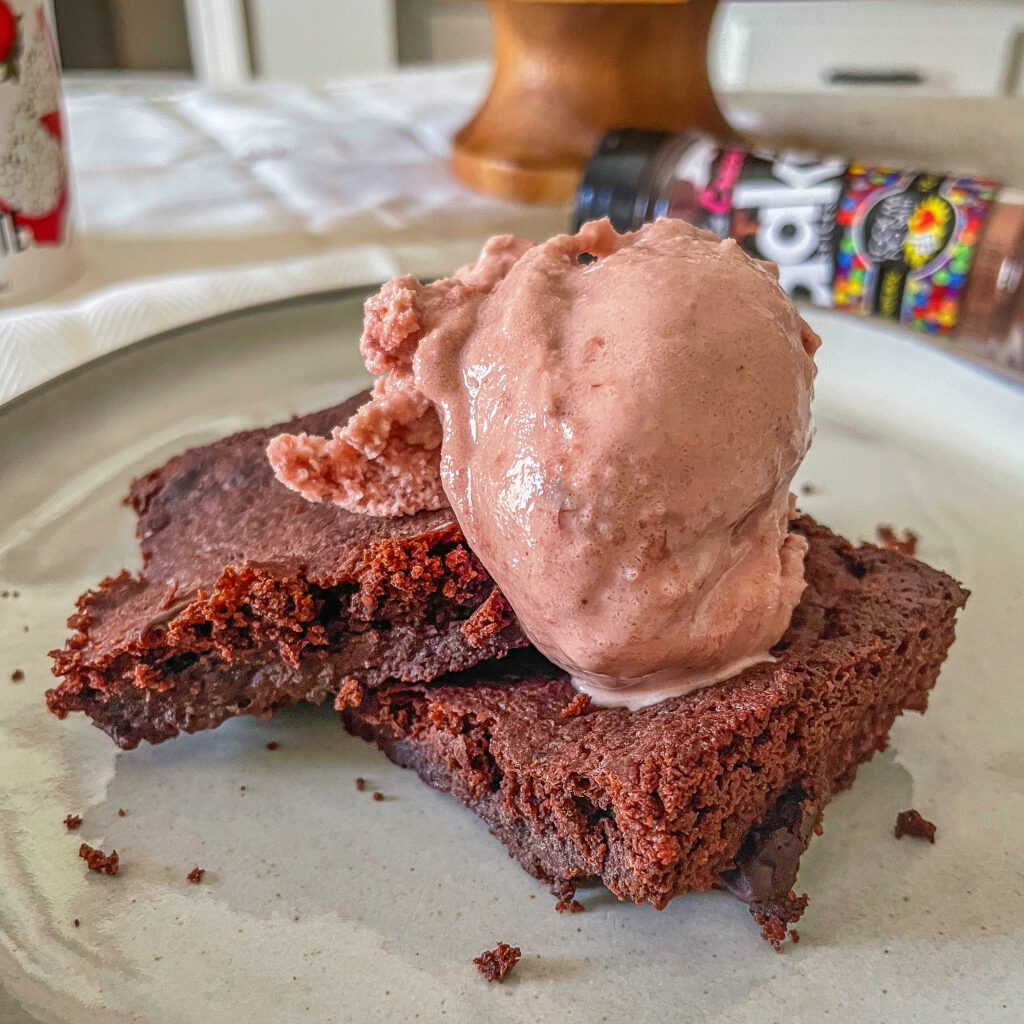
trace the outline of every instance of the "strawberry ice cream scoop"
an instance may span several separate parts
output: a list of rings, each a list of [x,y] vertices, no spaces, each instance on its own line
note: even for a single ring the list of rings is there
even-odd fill
[[[504,593],[533,643],[598,703],[636,707],[716,682],[769,657],[802,594],[805,541],[789,532],[791,480],[810,443],[815,350],[819,344],[767,267],[752,260],[735,244],[676,220],[662,220],[621,236],[605,221],[536,246],[507,237],[490,240],[477,263],[425,287],[409,277],[392,282],[368,303],[362,349],[370,369],[381,375],[371,401],[330,439],[281,437],[268,450],[280,479],[309,497],[380,515],[450,504],[468,541]]]

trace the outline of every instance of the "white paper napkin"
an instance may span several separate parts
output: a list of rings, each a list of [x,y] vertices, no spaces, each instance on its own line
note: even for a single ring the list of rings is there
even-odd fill
[[[78,223],[86,269],[82,279],[47,300],[0,312],[0,404],[74,367],[143,338],[221,314],[290,297],[379,282],[400,272],[437,277],[472,259],[487,236],[506,231],[540,239],[567,227],[568,208],[534,207],[494,199],[464,187],[447,167],[451,133],[471,114],[486,88],[488,68],[478,64],[402,71],[391,75],[312,87],[259,83],[243,87],[198,87],[194,83],[87,77],[65,82]]]

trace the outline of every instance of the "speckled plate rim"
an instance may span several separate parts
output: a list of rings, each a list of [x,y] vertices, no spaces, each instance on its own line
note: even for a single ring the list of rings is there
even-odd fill
[[[478,822],[449,799],[425,789],[413,775],[389,768],[370,747],[343,740],[327,717],[301,713],[262,723],[239,719],[215,733],[196,736],[121,757],[84,721],[59,724],[33,713],[33,725],[50,743],[61,729],[59,742],[110,763],[110,772],[95,782],[101,793],[90,800],[86,839],[96,842],[134,832],[123,894],[159,895],[162,925],[148,934],[138,911],[124,927],[151,960],[168,961],[162,944],[176,932],[177,914],[239,959],[235,967],[244,973],[246,951],[261,943],[301,942],[303,949],[324,944],[350,961],[340,975],[363,976],[368,990],[412,966],[409,934],[427,933],[421,908],[444,909],[446,923],[458,908],[490,908],[490,892],[508,893],[508,907],[494,903],[494,913],[459,926],[466,934],[443,931],[434,941],[431,965],[417,960],[414,987],[417,1000],[459,999],[462,1019],[480,1019],[481,1007],[495,1020],[577,1020],[585,1008],[586,986],[603,984],[599,965],[610,965],[636,1019],[667,1019],[671,993],[700,997],[699,976],[720,972],[723,964],[713,958],[724,949],[741,948],[746,959],[729,995],[702,1005],[693,1018],[718,1023],[768,1019],[766,1008],[791,1004],[795,989],[801,990],[803,1011],[793,1013],[787,1022],[823,1019],[820,1011],[879,977],[895,991],[882,959],[883,907],[898,886],[945,915],[955,906],[968,935],[942,956],[928,950],[934,933],[911,913],[902,942],[904,970],[914,956],[916,986],[941,986],[940,967],[949,970],[950,956],[972,982],[950,987],[963,1005],[986,996],[987,962],[1003,962],[969,921],[971,900],[943,887],[960,881],[962,868],[952,855],[966,843],[952,814],[943,815],[941,843],[932,850],[892,841],[889,803],[956,795],[955,773],[971,763],[946,754],[941,740],[970,758],[987,756],[979,729],[961,720],[963,683],[970,683],[971,667],[997,639],[982,610],[1000,596],[990,571],[966,614],[964,633],[926,723],[912,722],[896,731],[895,751],[878,758],[826,821],[827,839],[811,847],[800,881],[811,891],[815,918],[789,959],[773,960],[744,922],[709,894],[676,901],[661,915],[618,905],[604,893],[587,893],[588,913],[566,920],[528,899],[537,885],[506,859]],[[942,449],[944,464],[960,466],[986,482],[1002,472],[1012,477],[1016,494],[1024,483],[1024,456],[1017,427],[1024,422],[1024,394],[992,376],[905,337],[846,317],[810,312],[809,319],[828,337],[821,353],[821,432],[850,456],[872,451],[874,425],[879,437],[893,437],[906,427],[906,458],[900,469],[912,470],[921,438]],[[343,784],[329,792],[353,816],[347,840],[372,857],[385,850],[391,874],[369,880],[378,889],[362,917],[327,912],[321,901],[311,900],[318,915],[307,920],[305,907],[295,907],[304,920],[291,931],[290,915],[253,913],[245,880],[252,866],[243,849],[206,865],[222,871],[209,888],[181,888],[180,867],[191,867],[192,846],[212,824],[204,807],[195,808],[196,821],[178,819],[173,855],[161,849],[167,836],[146,837],[153,823],[164,829],[172,806],[192,815],[183,781],[174,777],[193,757],[220,765],[211,784],[223,788],[217,809],[238,798],[238,781],[249,783],[248,806],[278,807],[299,833],[306,828],[304,814],[321,814],[324,789],[316,764],[301,760],[322,742],[338,753],[337,765],[325,757],[322,767]],[[99,907],[87,905],[81,933],[67,925],[89,893],[102,893],[104,881],[85,877],[65,847],[79,838],[60,836],[59,817],[48,804],[43,815],[33,812],[30,840],[60,841],[40,868],[73,878],[77,903],[57,903],[60,937],[90,951],[111,942],[142,971],[146,960],[122,938],[121,923],[99,920]],[[498,995],[481,986],[464,959],[498,937],[522,941],[532,957]],[[429,894],[395,915],[378,913],[376,900],[389,895],[388,880],[416,865],[418,880],[433,867],[445,899]],[[848,900],[865,894],[861,877],[876,868],[861,857],[865,833],[874,837],[865,847],[891,865],[870,905],[866,924],[846,927]],[[985,696],[1001,708],[1000,756],[1005,756],[1020,709],[1019,695],[999,691],[990,678]],[[819,459],[809,479],[826,485],[818,500],[826,522],[858,492],[838,489],[839,470],[833,468],[833,491]],[[176,977],[159,989],[162,998],[129,1019],[151,1021],[180,1020],[173,1002],[181,983]],[[378,776],[394,803],[356,804],[350,777],[356,774]],[[925,556],[958,571],[940,544],[939,522],[921,530],[929,547]],[[665,987],[629,993],[630,979],[650,978],[648,961],[658,966]],[[882,515],[893,510],[884,489],[867,495],[867,515]],[[692,943],[685,955],[698,980],[682,976],[673,942],[683,936]],[[955,1014],[923,1016],[909,1009],[886,1019],[959,1021]],[[130,786],[130,816],[120,826],[109,816],[124,796]],[[252,889],[301,890],[293,876],[284,884],[261,882],[253,875]],[[285,740],[269,764],[260,765],[265,739]],[[1014,969],[1008,977],[988,979],[1000,994],[1021,981]],[[1015,923],[1012,933],[993,936],[1019,950],[1024,934]],[[1012,640],[998,638],[1000,665],[1011,664]],[[287,801],[308,788],[303,814],[289,812]],[[299,976],[339,978],[339,966],[324,976],[304,961]],[[469,857],[475,870],[469,878],[455,870],[462,856]],[[898,525],[918,525],[909,508],[896,512]],[[849,1019],[877,1024],[880,1016],[850,1013]],[[856,530],[872,528],[862,509],[856,514]],[[422,845],[438,864],[428,866],[417,860]],[[52,597],[66,614],[68,587]],[[953,523],[960,537],[971,535],[962,518]],[[302,1004],[280,1019],[302,1020]],[[353,1013],[320,1019],[376,1019]],[[920,1010],[931,1014],[938,1002],[924,999]],[[398,1005],[388,1020],[407,1020]],[[197,1016],[186,1024],[225,1019]],[[1002,515],[1002,536],[1008,535],[1007,516]],[[157,796],[150,804],[142,799],[143,793]],[[88,1014],[73,1023],[92,1024]],[[438,821],[451,833],[438,835]]]

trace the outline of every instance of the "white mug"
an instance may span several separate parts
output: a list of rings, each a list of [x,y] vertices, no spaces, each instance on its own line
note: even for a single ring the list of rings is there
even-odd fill
[[[48,4],[42,0],[0,0],[0,305],[10,305],[54,291],[66,285],[80,269],[73,242],[70,209],[70,179],[61,96],[60,65]]]

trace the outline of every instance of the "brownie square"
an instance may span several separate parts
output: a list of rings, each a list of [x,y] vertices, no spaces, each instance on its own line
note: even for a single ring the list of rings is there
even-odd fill
[[[133,483],[128,500],[139,516],[137,531],[145,567],[136,577],[124,572],[81,596],[68,625],[75,631],[63,649],[51,653],[61,684],[47,692],[48,706],[59,716],[83,710],[124,749],[212,727],[237,714],[268,715],[301,699],[319,703],[332,694],[343,704],[385,680],[425,681],[502,655],[526,642],[505,600],[465,542],[449,509],[396,518],[374,518],[303,500],[276,481],[264,453],[268,439],[283,430],[326,433],[349,417],[366,397],[359,394],[341,405],[267,429],[249,431],[185,453]]]
[[[566,676],[535,654],[520,654],[427,687],[393,685],[369,694],[342,714],[348,729],[377,743],[393,761],[415,770],[432,786],[450,792],[486,821],[495,835],[531,874],[551,884],[563,897],[578,883],[598,879],[619,897],[663,908],[673,896],[723,886],[747,901],[772,938],[803,909],[791,891],[800,857],[831,795],[852,782],[858,765],[885,747],[893,720],[906,709],[922,711],[954,635],[955,617],[968,595],[953,579],[909,557],[870,545],[856,547],[805,517],[794,526],[808,538],[807,588],[786,634],[774,651],[775,661],[750,668],[731,680],[636,711],[593,708],[577,695]]]
[[[808,538],[807,589],[771,662],[752,667],[727,682],[635,711],[593,708],[561,672],[530,648],[505,599],[469,548],[449,510],[381,520],[303,501],[276,482],[264,455],[267,440],[282,429],[326,433],[363,401],[359,395],[342,405],[265,430],[250,431],[188,452],[134,483],[128,501],[136,509],[144,567],[138,577],[123,573],[80,597],[66,648],[52,653],[60,683],[46,697],[57,715],[83,710],[123,748],[215,726],[234,714],[267,715],[298,700],[319,702],[333,695],[347,727],[474,810],[529,872],[550,884],[566,906],[577,883],[598,879],[621,898],[661,907],[679,893],[722,886],[749,903],[767,938],[777,945],[807,901],[792,892],[799,860],[833,792],[851,783],[858,765],[884,746],[895,717],[906,709],[922,711],[954,635],[956,614],[968,595],[953,579],[900,552],[847,542],[805,516],[791,526]]]

